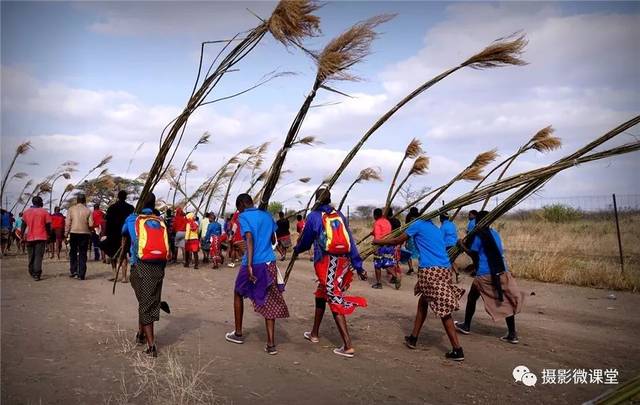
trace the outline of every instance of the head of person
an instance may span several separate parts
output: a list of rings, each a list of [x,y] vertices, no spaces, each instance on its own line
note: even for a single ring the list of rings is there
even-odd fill
[[[172,210],[171,209],[167,209],[165,213],[165,214],[167,218],[171,218],[173,214]]]
[[[245,210],[254,206],[254,203],[252,198],[249,194],[245,193],[241,193],[236,199],[236,206],[237,210],[241,213]]]
[[[156,197],[153,193],[149,193],[145,199],[143,206],[143,209],[148,209],[153,210],[155,209],[156,201]]]
[[[476,223],[480,223],[488,214],[489,212],[485,210],[483,210],[478,212],[475,218],[476,222]]]
[[[471,220],[476,219],[478,214],[478,211],[476,210],[470,210],[468,214],[468,219]]]
[[[120,190],[117,195],[117,197],[118,201],[125,202],[127,198],[127,194],[126,190]]]
[[[379,208],[375,208],[373,211],[373,216],[375,220],[380,219],[382,216],[382,209]]]
[[[20,212],[19,215],[19,217],[22,217],[23,216],[23,212]],[[59,208],[59,207],[58,206],[58,208]]]
[[[302,215],[298,214],[296,217],[297,222],[298,221],[302,221],[303,218]]]
[[[59,214],[60,212],[60,207],[56,206],[54,209],[54,213]]]
[[[409,214],[417,216],[419,215],[419,211],[417,207],[413,206],[415,207],[411,207],[409,211]]]
[[[280,211],[278,214],[279,219],[284,219],[285,215],[284,212]]]
[[[81,204],[85,205],[86,203],[86,196],[83,194],[77,194],[76,198],[76,202],[77,204]]]
[[[182,208],[183,207],[177,207],[176,210],[176,216],[184,216],[184,212]]]
[[[186,214],[187,221],[188,220],[194,220],[195,218],[195,214],[190,212]]]
[[[388,218],[392,218],[393,216],[393,209],[390,207],[388,207],[385,212],[385,216]]]
[[[228,215],[227,217],[227,221],[231,221],[232,219],[232,215]]]
[[[35,196],[32,198],[32,202],[33,206],[41,208],[44,204],[43,203],[43,199],[39,196]]]
[[[446,213],[441,213],[439,217],[440,222],[443,223],[448,220],[449,220],[449,215]]]
[[[315,193],[316,202],[322,205],[327,205],[331,203],[331,197],[330,190],[325,187],[317,189],[316,194]]]
[[[100,204],[96,203],[95,203],[93,207],[95,211],[96,210],[99,210],[100,208]]]
[[[209,220],[211,221],[215,221],[216,219],[216,215],[212,212],[211,211],[208,215]]]

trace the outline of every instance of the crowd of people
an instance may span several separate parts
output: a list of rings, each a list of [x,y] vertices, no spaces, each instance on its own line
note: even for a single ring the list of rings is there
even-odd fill
[[[181,258],[184,266],[198,269],[201,263],[216,269],[226,262],[229,267],[240,265],[234,287],[234,330],[224,336],[228,342],[243,344],[244,299],[249,297],[256,313],[264,317],[267,340],[264,351],[271,355],[278,354],[275,339],[275,320],[290,316],[284,294],[284,280],[277,265],[278,260],[285,260],[291,247],[295,257],[310,250],[318,285],[315,291],[315,308],[312,327],[302,337],[314,344],[320,341],[320,326],[328,304],[343,344],[332,351],[336,355],[349,358],[356,356],[346,317],[368,303],[364,297],[347,295],[355,272],[362,281],[368,278],[347,218],[332,206],[329,189],[319,189],[315,195],[316,203],[307,216],[297,215],[295,227],[297,238],[292,240],[289,221],[284,212],[279,212],[277,221],[267,212],[256,208],[250,194],[240,194],[236,200],[236,211],[223,220],[208,212],[201,218],[179,207],[162,214],[156,210],[155,197],[151,192],[138,215],[127,201],[127,192],[120,191],[115,202],[104,213],[98,203],[90,210],[84,195],[78,194],[64,217],[58,206],[52,214],[44,209],[42,198],[35,196],[31,206],[14,220],[9,212],[2,210],[2,253],[9,249],[13,240],[19,250],[27,246],[29,274],[37,281],[41,280],[43,258],[46,253],[59,259],[62,246],[68,246],[70,277],[81,280],[86,278],[88,253],[92,248],[95,261],[111,262],[113,273],[111,281],[130,282],[138,301],[138,330],[135,341],[146,346],[146,354],[157,356],[153,324],[159,320],[160,311],[170,312],[169,304],[161,299],[165,267]],[[457,333],[469,335],[478,297],[482,298],[487,312],[494,321],[505,319],[508,333],[500,339],[515,345],[519,340],[515,325],[515,316],[522,308],[524,296],[506,265],[501,237],[497,230],[489,227],[476,227],[488,212],[470,210],[466,232],[473,235],[461,244],[456,226],[447,214],[441,214],[439,227],[431,220],[421,219],[418,209],[412,207],[404,220],[407,225],[403,232],[396,231],[403,225],[390,209],[375,208],[373,212],[373,225],[370,235],[377,247],[373,260],[375,279],[372,288],[383,289],[383,270],[390,284],[399,290],[403,274],[401,263],[409,265],[406,274],[418,274],[413,293],[419,297],[413,328],[405,338],[405,345],[414,350],[429,308],[441,320],[452,347],[444,356],[460,362],[465,356]],[[471,257],[473,281],[469,288],[464,321],[453,321],[453,312],[459,310],[459,301],[466,291],[453,282],[454,266],[447,251],[457,245]],[[130,267],[127,278],[127,261]]]

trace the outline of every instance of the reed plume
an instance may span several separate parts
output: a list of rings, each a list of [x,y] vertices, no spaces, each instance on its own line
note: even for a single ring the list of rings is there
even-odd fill
[[[2,184],[0,187],[0,202],[3,201],[4,192],[7,182],[9,181],[11,172],[19,156],[26,154],[29,150],[33,148],[30,141],[26,141],[19,145],[17,147],[13,157],[8,167],[7,171],[3,177]]]
[[[337,209],[341,210],[346,200],[348,195],[352,189],[355,185],[365,181],[372,181],[370,180],[382,181],[382,179],[379,168],[368,167],[362,170],[356,178],[350,185],[345,192],[341,199]]]

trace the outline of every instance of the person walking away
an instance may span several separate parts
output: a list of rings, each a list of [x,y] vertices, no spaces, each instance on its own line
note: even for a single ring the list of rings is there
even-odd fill
[[[408,348],[415,349],[420,332],[425,321],[429,307],[440,318],[453,349],[445,354],[445,358],[457,361],[464,361],[464,353],[457,336],[451,313],[459,308],[459,299],[465,292],[452,283],[452,270],[440,229],[430,220],[416,219],[400,236],[384,239],[375,239],[373,243],[380,246],[385,245],[396,245],[404,243],[410,238],[414,238],[415,243],[419,251],[419,266],[417,275],[418,279],[414,289],[414,294],[419,297],[413,330],[409,336],[405,336],[405,343]]]
[[[216,215],[210,212],[210,221],[205,234],[204,240],[208,242],[209,248],[209,254],[210,260],[212,264],[212,268],[217,269],[223,262],[221,247],[222,239],[222,226],[216,219]]]
[[[497,230],[489,227],[483,227],[478,229],[469,248],[462,243],[458,243],[462,249],[474,252],[478,255],[478,267],[468,295],[464,321],[455,323],[456,329],[466,335],[470,334],[471,324],[475,312],[477,299],[482,297],[486,312],[490,315],[494,322],[505,318],[508,331],[500,340],[517,345],[519,340],[515,325],[515,315],[521,311],[524,301],[524,294],[519,288],[514,277],[508,270],[504,257],[504,252],[501,237]],[[477,214],[476,218],[479,222],[487,215],[488,211],[482,211]]]
[[[286,255],[287,251],[291,246],[290,224],[288,219],[284,217],[286,216],[282,211],[278,213],[279,218],[276,223],[277,227],[276,231],[277,241],[277,250],[280,255],[280,260],[282,261],[286,260]]]
[[[378,246],[374,255],[374,266],[376,281],[371,287],[375,289],[382,289],[381,277],[382,269],[385,269],[388,273],[391,268],[394,272],[397,265],[395,257],[395,246]],[[374,223],[371,235],[376,239],[382,239],[391,233],[392,229],[389,220],[383,216],[383,211],[379,207],[373,210]],[[396,284],[396,288],[399,288],[398,280],[394,274],[389,282]]]
[[[81,280],[85,279],[87,267],[87,255],[93,224],[92,212],[86,205],[86,197],[83,193],[76,196],[76,204],[69,208],[68,215],[65,227],[65,234],[69,240],[70,248],[70,277]]]
[[[200,247],[202,251],[203,255],[203,261],[202,259],[203,264],[209,264],[209,252],[211,247],[209,241],[205,239],[206,234],[208,229],[208,227],[211,221],[211,213],[205,213],[204,217],[199,224],[199,229]]]
[[[18,253],[22,252],[24,255],[26,247],[24,238],[24,234],[22,230],[23,218],[23,212],[20,212],[14,224],[14,236],[16,241],[17,249]]]
[[[448,250],[456,245],[458,240],[457,229],[455,225],[449,218],[448,214],[444,213],[439,216],[440,224],[441,222],[440,230],[441,230],[445,245],[445,248]]]
[[[28,256],[28,272],[35,281],[40,281],[42,276],[42,262],[44,257],[48,236],[51,230],[51,218],[49,214],[43,207],[43,199],[39,196],[32,197],[32,207],[24,211],[23,216],[23,221],[21,227],[21,231],[22,235],[26,235],[26,241]]]
[[[239,220],[239,211],[236,211],[233,215],[230,221],[229,228],[230,226],[229,247],[229,259],[228,267],[235,268],[236,263],[242,256],[244,252],[244,243],[243,236]]]
[[[102,259],[106,264],[106,261],[104,257],[104,253],[101,248],[101,243],[100,239],[103,232],[104,220],[105,213],[100,209],[100,204],[96,203],[93,207],[92,218],[93,223],[91,237],[91,243],[93,247],[94,255],[94,260],[98,261]]]
[[[11,234],[11,217],[9,212],[3,209],[0,209],[0,232],[1,248],[1,252],[2,256],[5,256],[7,251],[9,247],[10,238]]]
[[[150,192],[145,201],[140,215],[133,213],[127,217],[122,229],[122,248],[126,249],[129,245],[131,266],[130,275],[130,281],[138,303],[138,331],[136,335],[136,344],[141,345],[147,343],[146,354],[152,357],[157,357],[158,352],[155,340],[154,327],[154,322],[159,321],[160,308],[170,314],[169,305],[161,300],[162,288],[166,265],[171,256],[167,226],[155,208],[155,195]]]
[[[117,253],[121,244],[121,240],[122,228],[127,217],[134,212],[134,207],[130,204],[126,202],[127,194],[127,190],[120,190],[117,195],[117,202],[108,207],[104,219],[104,234],[105,238],[101,245],[104,252],[109,258],[112,270],[112,275],[108,280],[114,282],[118,263]],[[127,265],[123,263],[122,276],[121,281],[124,283],[128,282],[127,273]]]
[[[200,249],[199,229],[193,213],[188,213],[186,216],[185,241],[185,258],[184,267],[189,267],[193,256],[194,269],[199,269],[199,258],[198,253]]]
[[[51,215],[51,225],[53,237],[53,242],[50,247],[51,257],[53,259],[55,254],[58,260],[60,260],[60,253],[62,248],[62,244],[64,239],[65,227],[65,216],[61,212],[60,207],[55,206],[54,210],[54,214]]]
[[[409,268],[406,274],[409,275],[414,273],[413,260],[419,260],[419,253],[413,238],[408,238],[408,239],[405,245],[407,250],[410,252],[410,257],[408,261],[408,266]],[[408,213],[405,218],[405,224],[407,225],[420,216],[419,211],[417,207],[411,207]]]
[[[304,333],[304,338],[313,343],[319,343],[319,330],[326,307],[327,302],[343,342],[342,347],[334,349],[333,353],[343,357],[352,358],[355,354],[345,316],[353,313],[356,307],[367,307],[367,302],[365,298],[345,295],[351,283],[353,276],[352,268],[356,270],[361,280],[367,280],[367,274],[365,270],[354,239],[343,214],[331,206],[331,198],[330,191],[324,187],[316,191],[316,208],[309,214],[301,237],[294,250],[294,254],[300,254],[314,246],[314,269],[319,283],[315,293],[315,311],[312,331]]]
[[[225,340],[242,345],[244,339],[242,326],[244,309],[243,298],[251,298],[255,311],[264,317],[267,336],[265,352],[270,355],[277,354],[275,339],[275,320],[289,317],[288,309],[282,293],[284,289],[284,283],[276,266],[276,257],[271,246],[275,242],[274,233],[276,229],[276,225],[270,214],[254,207],[254,202],[249,194],[244,193],[239,195],[236,200],[236,206],[239,213],[239,221],[246,247],[241,266],[236,279],[234,294],[234,316],[235,326],[234,331],[225,334]]]
[[[305,224],[305,220],[304,220],[302,215],[298,214],[296,217],[296,227],[297,237],[296,244],[302,234]]]
[[[183,261],[186,262],[185,247],[185,236],[187,221],[185,214],[182,208],[178,207],[176,210],[176,214],[173,223],[173,232],[175,235],[175,241],[176,255],[174,259],[177,261],[177,256],[178,250],[182,255]]]

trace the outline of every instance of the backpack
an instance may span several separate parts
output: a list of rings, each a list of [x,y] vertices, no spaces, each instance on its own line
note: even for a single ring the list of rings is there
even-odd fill
[[[323,251],[332,255],[344,255],[349,253],[351,249],[349,234],[346,226],[340,214],[334,209],[331,213],[322,213],[322,233],[320,239],[320,245]]]
[[[137,256],[141,261],[162,262],[169,260],[170,256],[167,227],[162,218],[154,215],[139,215],[136,219],[135,226],[135,230],[138,242],[137,249]]]

